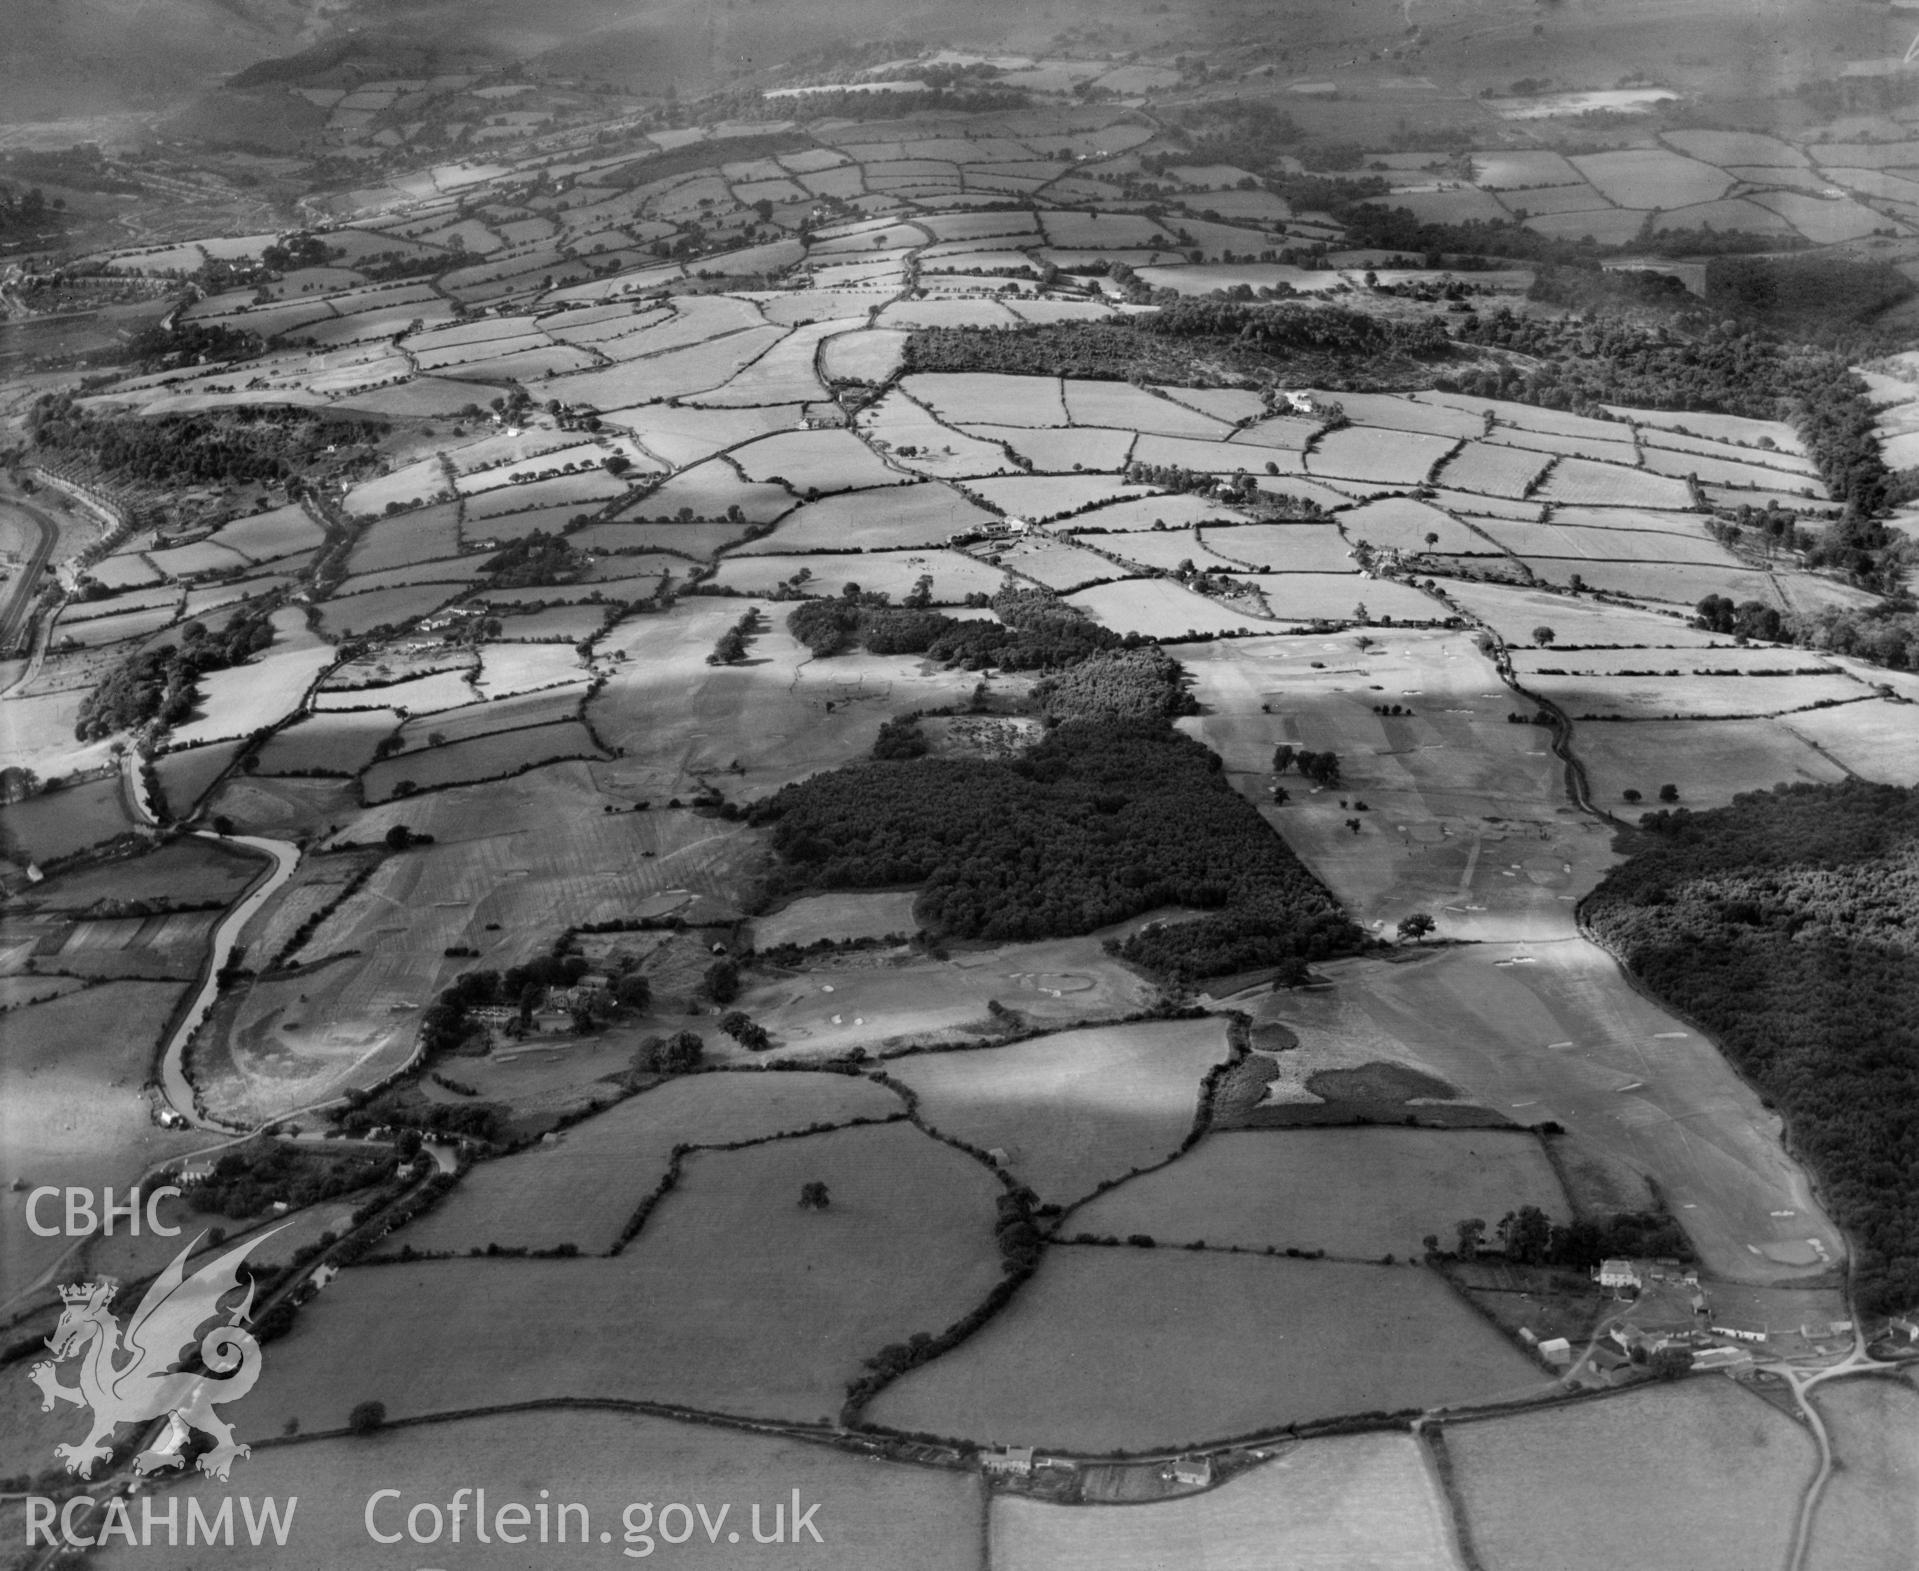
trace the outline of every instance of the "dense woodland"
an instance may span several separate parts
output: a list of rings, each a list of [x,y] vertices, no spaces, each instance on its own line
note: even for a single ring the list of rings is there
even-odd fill
[[[989,602],[1000,620],[953,618],[932,609],[890,606],[883,595],[864,593],[851,584],[840,599],[805,602],[788,615],[789,630],[819,658],[857,647],[876,654],[917,654],[944,664],[977,671],[990,666],[1010,671],[1064,669],[1102,650],[1141,647],[1143,639],[1119,635],[1043,589],[1005,589]]]
[[[1841,328],[1863,324],[1914,294],[1914,283],[1890,264],[1830,255],[1788,257],[1713,257],[1705,268],[1705,304],[1712,312],[1738,316],[1789,332],[1815,338]]]
[[[1210,914],[1146,930],[1119,946],[1125,957],[1175,977],[1191,979],[1275,964],[1298,964],[1356,947],[1362,937],[1324,888],[1225,779],[1217,756],[1162,721],[1073,720],[1056,726],[1032,751],[1012,762],[921,758],[840,768],[787,787],[752,810],[755,821],[770,827],[783,890],[924,885],[915,910],[922,927],[937,935],[1010,941],[1083,933],[1170,904],[1196,907]]]
[[[299,474],[331,448],[366,446],[378,441],[386,429],[383,423],[281,407],[235,407],[201,413],[150,418],[97,412],[81,408],[71,394],[47,395],[35,403],[27,419],[33,447],[42,454],[86,462],[114,479],[159,487],[252,483],[283,480]]]
[[[187,719],[193,710],[200,674],[237,665],[271,644],[270,605],[240,612],[219,633],[210,633],[202,622],[192,621],[183,626],[179,644],[128,653],[84,699],[75,726],[76,740],[93,741],[150,723],[173,727]]]
[[[1448,335],[1436,319],[1397,324],[1335,307],[1199,299],[1166,303],[1157,311],[1126,322],[1049,324],[1015,328],[936,328],[913,331],[904,348],[903,368],[908,372],[988,371],[1009,374],[1188,383],[1275,377],[1283,370],[1290,380],[1315,381],[1358,374],[1375,383],[1406,380],[1412,386],[1430,377],[1419,362],[1451,353]]]
[[[1644,819],[1629,860],[1609,874],[1583,908],[1593,929],[1655,994],[1714,1033],[1734,1064],[1786,1118],[1792,1144],[1815,1174],[1827,1207],[1856,1243],[1858,1301],[1871,1313],[1919,1306],[1919,791],[1858,781],[1831,786],[1793,785],[1737,797],[1729,807],[1708,812],[1668,811]]]

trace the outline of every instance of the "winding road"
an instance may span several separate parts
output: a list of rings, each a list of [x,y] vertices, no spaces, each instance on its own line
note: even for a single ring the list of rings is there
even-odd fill
[[[171,1108],[196,1128],[231,1133],[231,1127],[205,1117],[197,1108],[192,1085],[185,1074],[185,1052],[192,1035],[205,1020],[219,993],[219,974],[227,962],[245,925],[291,877],[301,857],[298,848],[290,843],[252,836],[222,836],[202,830],[198,837],[249,847],[272,857],[274,864],[224,917],[214,931],[200,989],[175,1028],[162,1053],[160,1088]]]

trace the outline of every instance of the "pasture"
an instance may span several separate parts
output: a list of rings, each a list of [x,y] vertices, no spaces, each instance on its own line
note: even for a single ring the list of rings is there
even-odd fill
[[[1902,785],[1919,782],[1919,744],[1906,707],[1887,699],[1875,698],[1830,709],[1793,714],[1778,722],[1806,744],[1817,747],[1830,761],[1865,777]]]
[[[1202,634],[1271,632],[1274,625],[1267,618],[1238,611],[1162,578],[1143,578],[1098,585],[1063,597],[1118,633],[1138,633],[1149,638],[1172,639]]]
[[[555,1408],[393,1430],[372,1440],[341,1436],[261,1445],[262,1433],[245,1428],[258,1447],[248,1464],[248,1490],[300,1499],[297,1540],[318,1564],[344,1565],[367,1556],[366,1501],[383,1487],[403,1487],[403,1498],[382,1502],[393,1514],[375,1521],[382,1531],[400,1531],[412,1506],[422,1500],[446,1504],[460,1487],[485,1488],[490,1504],[537,1504],[530,1459],[541,1459],[539,1478],[553,1484],[553,1505],[584,1505],[586,1527],[574,1511],[552,1516],[556,1535],[563,1524],[575,1543],[605,1534],[628,1554],[666,1556],[677,1567],[714,1568],[739,1564],[742,1548],[724,1539],[732,1531],[745,1543],[757,1507],[765,1535],[779,1522],[793,1535],[777,1556],[780,1566],[828,1571],[892,1571],[909,1564],[923,1571],[976,1571],[982,1552],[980,1484],[968,1473],[888,1463],[830,1446],[631,1413]],[[151,1547],[102,1554],[105,1566],[183,1571],[205,1562],[205,1549],[166,1549],[162,1532]],[[475,1542],[470,1520],[456,1563],[473,1571],[524,1571],[528,1550],[499,1541]],[[721,1541],[711,1545],[703,1528],[678,1547],[641,1528],[649,1521],[679,1532],[674,1503],[705,1505]],[[209,1515],[228,1487],[195,1476],[169,1493],[203,1500]],[[796,1489],[805,1504],[821,1503],[815,1518],[823,1544],[792,1525],[790,1496]],[[556,1546],[555,1558],[580,1563],[594,1552]],[[649,1515],[624,1515],[629,1504],[648,1502]]]
[[[1069,424],[1059,379],[986,373],[919,373],[903,379],[901,386],[909,395],[932,410],[940,419],[955,423],[984,422],[1022,428],[1045,428]]]
[[[204,1136],[164,1132],[154,1124],[142,1087],[162,1029],[186,986],[173,981],[112,981],[9,1012],[5,1017],[8,1093],[0,1105],[0,1251],[9,1295],[26,1289],[67,1247],[69,1240],[36,1236],[25,1224],[27,1193],[34,1185],[128,1186],[152,1163],[206,1143]]]
[[[867,1420],[886,1427],[1093,1452],[1184,1446],[1363,1411],[1435,1406],[1536,1392],[1548,1383],[1535,1368],[1428,1270],[1154,1248],[1059,1246],[1006,1309],[958,1348],[889,1385],[866,1409]]]
[[[912,934],[919,926],[913,912],[915,894],[911,891],[889,892],[850,892],[803,896],[753,920],[751,927],[753,947],[761,950],[785,944],[806,945],[823,938],[836,941]]]
[[[1203,527],[1197,537],[1204,546],[1238,566],[1264,572],[1300,572],[1347,573],[1353,570],[1351,551],[1337,526],[1306,524],[1253,524],[1236,526]]]
[[[1670,1386],[1653,1385],[1609,1400],[1548,1412],[1451,1425],[1444,1432],[1467,1528],[1486,1571],[1531,1571],[1547,1559],[1565,1571],[1598,1571],[1642,1550],[1648,1539],[1686,1545],[1685,1562],[1704,1571],[1740,1571],[1775,1562],[1792,1535],[1796,1505],[1818,1462],[1813,1443],[1803,1430],[1769,1404],[1724,1379],[1701,1379]],[[1622,1498],[1635,1502],[1629,1516],[1617,1510]]]
[[[506,1248],[542,1249],[573,1242],[585,1255],[611,1252],[637,1209],[663,1178],[675,1146],[727,1145],[827,1125],[895,1117],[905,1112],[899,1096],[869,1080],[834,1074],[744,1071],[683,1076],[626,1099],[558,1135],[557,1142],[478,1165],[446,1201],[408,1228],[402,1241],[422,1252],[465,1254],[496,1243]],[[519,1051],[503,1045],[495,1057]]]
[[[1656,793],[1667,783],[1677,786],[1681,803],[1696,811],[1726,805],[1736,793],[1798,782],[1832,783],[1846,776],[1829,749],[1817,749],[1799,734],[1807,721],[1831,718],[1846,724],[1863,705],[1848,705],[1839,709],[1772,720],[1723,720],[1707,725],[1692,721],[1648,721],[1631,724],[1590,723],[1576,727],[1574,749],[1586,769],[1594,801],[1600,808],[1629,820],[1659,806]],[[1898,780],[1903,772],[1881,753],[1870,762],[1861,761],[1868,776]],[[1624,802],[1623,792],[1637,789],[1645,800],[1635,807]],[[1720,684],[1737,690],[1737,680]]]
[[[954,490],[937,482],[918,482],[856,491],[844,491],[804,504],[786,516],[771,534],[747,543],[736,553],[740,556],[830,550],[881,550],[945,544],[956,533],[976,530],[993,520],[993,515],[971,503]]]
[[[363,789],[369,805],[412,795],[415,791],[510,776],[540,764],[561,760],[604,757],[591,734],[577,721],[567,720],[478,736],[473,739],[396,756],[372,766],[363,775]]]
[[[1210,1491],[1135,1507],[1063,1506],[1010,1493],[994,1495],[989,1516],[990,1562],[999,1571],[1160,1571],[1173,1566],[1205,1567],[1207,1571],[1250,1571],[1281,1564],[1289,1571],[1355,1571],[1362,1566],[1419,1571],[1459,1571],[1447,1504],[1415,1438],[1396,1434],[1366,1434],[1303,1441],[1284,1447],[1276,1457]]]
[[[1195,1123],[1200,1083],[1208,1070],[1227,1056],[1224,1023],[1207,1019],[1081,1028],[997,1048],[918,1054],[889,1061],[888,1072],[921,1095],[920,1116],[930,1127],[980,1147],[1003,1152],[1007,1169],[1051,1202],[1069,1203],[1090,1193],[1097,1185],[1172,1157]],[[1071,987],[1076,979],[1062,976],[1055,986]]]
[[[354,711],[370,708],[400,710],[417,715],[471,704],[475,698],[472,667],[464,666],[372,685],[326,686],[315,693],[311,707],[317,714]],[[348,674],[342,671],[332,681]]]
[[[1863,1379],[1824,1385],[1812,1399],[1832,1437],[1837,1465],[1816,1510],[1806,1563],[1812,1571],[1845,1571],[1846,1567],[1909,1564],[1919,1555],[1919,1396],[1905,1380]]]
[[[1411,486],[1422,482],[1461,445],[1454,439],[1415,432],[1387,432],[1363,426],[1351,426],[1325,434],[1306,456],[1306,471],[1313,476],[1352,479],[1373,484]]]
[[[781,583],[804,573],[807,593],[831,597],[840,596],[850,583],[865,591],[883,591],[898,602],[914,591],[922,577],[931,579],[931,604],[960,605],[970,593],[996,594],[1005,582],[1005,575],[997,568],[954,550],[896,551],[867,551],[845,554],[810,554],[802,556],[744,555],[723,559],[713,582],[744,594],[772,594]]]
[[[1130,1180],[1075,1210],[1064,1225],[1068,1236],[1150,1234],[1163,1244],[1319,1249],[1346,1259],[1419,1258],[1423,1238],[1432,1233],[1448,1239],[1458,1219],[1478,1215],[1492,1223],[1522,1205],[1537,1205],[1560,1223],[1569,1217],[1560,1183],[1534,1136],[1517,1132],[1394,1128],[1301,1128],[1214,1133],[1168,1167]]]
[[[1042,523],[1086,512],[1113,502],[1156,496],[1155,488],[1147,485],[1122,483],[1101,475],[1045,474],[978,480],[965,488],[1001,514]]]
[[[291,1417],[312,1428],[340,1426],[356,1401],[377,1396],[393,1418],[565,1395],[653,1400],[721,1412],[829,1423],[867,1354],[918,1331],[944,1328],[976,1305],[1002,1273],[992,1231],[999,1185],[979,1163],[900,1122],[690,1156],[680,1184],[655,1208],[639,1236],[619,1257],[570,1260],[462,1259],[349,1270],[310,1305],[275,1351],[274,1376],[226,1411],[244,1433],[277,1434]],[[799,1192],[810,1181],[827,1184],[832,1204],[824,1212],[799,1209]]]
[[[122,783],[117,770],[112,776],[32,797],[0,808],[0,844],[35,862],[42,863],[73,855],[91,846],[133,829],[123,796]]]
[[[199,680],[201,699],[192,718],[172,729],[171,742],[177,747],[248,735],[277,722],[299,708],[323,671],[335,661],[334,648],[307,630],[303,612],[295,606],[272,612],[275,643],[247,663],[206,673]]]

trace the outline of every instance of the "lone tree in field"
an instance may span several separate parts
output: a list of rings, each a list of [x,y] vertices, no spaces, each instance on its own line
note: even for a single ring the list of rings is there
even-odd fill
[[[348,1428],[354,1435],[364,1435],[372,1433],[383,1427],[386,1420],[386,1410],[383,1402],[376,1400],[367,1400],[359,1403],[351,1411],[348,1418]]]
[[[1622,793],[1623,800],[1629,803],[1638,803],[1641,799],[1641,794],[1637,789],[1627,788]]]
[[[1675,803],[1679,801],[1679,790],[1675,784],[1668,783],[1661,786],[1658,791],[1658,800],[1663,803]]]
[[[1397,933],[1401,940],[1411,939],[1422,944],[1425,938],[1437,928],[1435,920],[1429,913],[1415,912],[1401,919],[1397,925]]]
[[[1283,773],[1292,766],[1297,755],[1297,749],[1291,744],[1281,744],[1275,748],[1272,757],[1272,768],[1274,773]]]
[[[827,1185],[821,1181],[810,1181],[802,1186],[799,1203],[801,1209],[827,1210],[830,1205],[830,1193]]]
[[[1542,625],[1532,630],[1532,639],[1535,644],[1541,647],[1548,647],[1552,645],[1557,637],[1555,631],[1551,626]]]

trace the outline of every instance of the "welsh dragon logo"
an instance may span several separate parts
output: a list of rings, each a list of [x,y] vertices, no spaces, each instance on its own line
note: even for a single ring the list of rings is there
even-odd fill
[[[70,1473],[89,1479],[95,1464],[111,1456],[108,1441],[120,1425],[167,1420],[165,1432],[133,1461],[138,1474],[183,1465],[182,1448],[195,1429],[213,1438],[215,1445],[198,1459],[198,1470],[224,1481],[234,1459],[251,1454],[214,1410],[247,1394],[258,1380],[262,1360],[257,1340],[241,1327],[253,1305],[253,1287],[222,1323],[200,1334],[207,1321],[221,1315],[220,1300],[240,1288],[238,1266],[270,1233],[246,1241],[187,1276],[186,1262],[205,1234],[189,1243],[151,1284],[123,1332],[109,1308],[115,1289],[103,1281],[60,1288],[64,1309],[47,1346],[53,1357],[33,1365],[29,1376],[42,1392],[42,1412],[61,1402],[92,1409],[92,1428],[83,1441],[53,1448]],[[61,1385],[55,1366],[77,1356],[80,1360],[78,1386]],[[196,1341],[204,1371],[180,1368],[184,1349]]]

